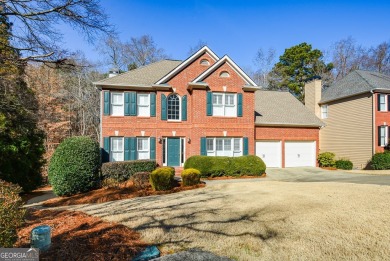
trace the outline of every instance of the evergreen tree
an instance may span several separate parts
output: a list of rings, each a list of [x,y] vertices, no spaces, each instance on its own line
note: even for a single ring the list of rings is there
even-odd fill
[[[10,37],[11,25],[3,15],[0,18],[0,179],[19,184],[26,192],[34,189],[40,184],[42,179],[40,173],[41,168],[44,162],[42,157],[44,152],[44,148],[43,144],[44,136],[42,131],[38,129],[36,113],[38,106],[34,93],[29,89],[23,79],[25,64],[18,59],[19,55],[15,49],[10,46]]]
[[[270,87],[274,89],[288,88],[299,100],[303,101],[304,97],[304,85],[307,80],[316,76],[320,76],[331,79],[331,77],[326,77],[327,73],[329,76],[333,66],[331,63],[327,64],[323,61],[323,55],[321,51],[317,49],[312,49],[311,45],[306,43],[302,43],[285,50],[284,54],[279,58],[279,62],[275,64],[270,74],[271,77],[270,82]]]

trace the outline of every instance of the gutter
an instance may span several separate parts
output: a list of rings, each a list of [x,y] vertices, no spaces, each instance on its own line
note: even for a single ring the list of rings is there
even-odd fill
[[[370,93],[372,94],[376,91],[382,91],[380,92],[390,93],[390,89],[376,88],[374,88],[374,89],[361,92],[345,96],[332,99],[329,100],[321,101],[318,103],[319,105],[328,103],[339,100],[355,96],[366,93]]]
[[[322,128],[326,126],[324,125],[319,125],[301,124],[292,124],[274,123],[255,123],[255,127],[298,127],[303,128],[301,127],[312,128]]]

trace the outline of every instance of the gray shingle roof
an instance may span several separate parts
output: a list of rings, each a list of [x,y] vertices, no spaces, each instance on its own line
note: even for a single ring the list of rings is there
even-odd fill
[[[127,86],[148,85],[152,85],[156,83],[156,82],[167,74],[179,65],[182,61],[172,60],[163,60],[144,66],[138,68],[116,76],[109,78],[104,79],[95,83],[97,85],[120,85]]]
[[[348,97],[353,95],[371,91],[375,89],[386,89],[390,90],[390,76],[385,75],[380,73],[360,70],[355,70],[347,75],[343,78],[332,85],[323,93],[320,103],[324,103],[329,101],[336,100],[341,98]]]
[[[265,91],[261,90],[255,92],[255,124],[258,125],[281,126],[307,126],[318,127],[326,125],[310,111],[298,100],[294,96],[288,92],[274,91]]]

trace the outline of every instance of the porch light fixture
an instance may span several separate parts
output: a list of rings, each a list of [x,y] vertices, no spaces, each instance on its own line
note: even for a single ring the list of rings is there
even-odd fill
[[[191,140],[188,136],[187,141],[189,144],[191,141]]]
[[[161,143],[162,143],[162,138],[160,137],[158,137],[158,142]]]

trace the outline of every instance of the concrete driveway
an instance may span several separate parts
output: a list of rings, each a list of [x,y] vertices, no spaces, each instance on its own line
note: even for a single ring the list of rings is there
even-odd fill
[[[320,168],[310,167],[300,167],[296,168],[269,168],[266,170],[267,174],[267,178],[261,179],[250,179],[250,182],[276,181],[295,182],[331,182],[350,183],[363,184],[390,185],[390,175],[355,174],[346,171],[338,170],[334,171],[326,170]],[[220,180],[206,181],[206,183],[210,185],[214,185],[223,183],[227,183],[248,182],[248,179],[233,179],[229,180]]]
[[[340,170],[332,171],[319,168],[309,167],[300,167],[298,168],[271,168],[267,169],[267,179],[270,180],[282,181],[299,182],[337,182],[346,183],[367,184],[390,185],[390,175],[379,175],[357,174],[347,172]]]

